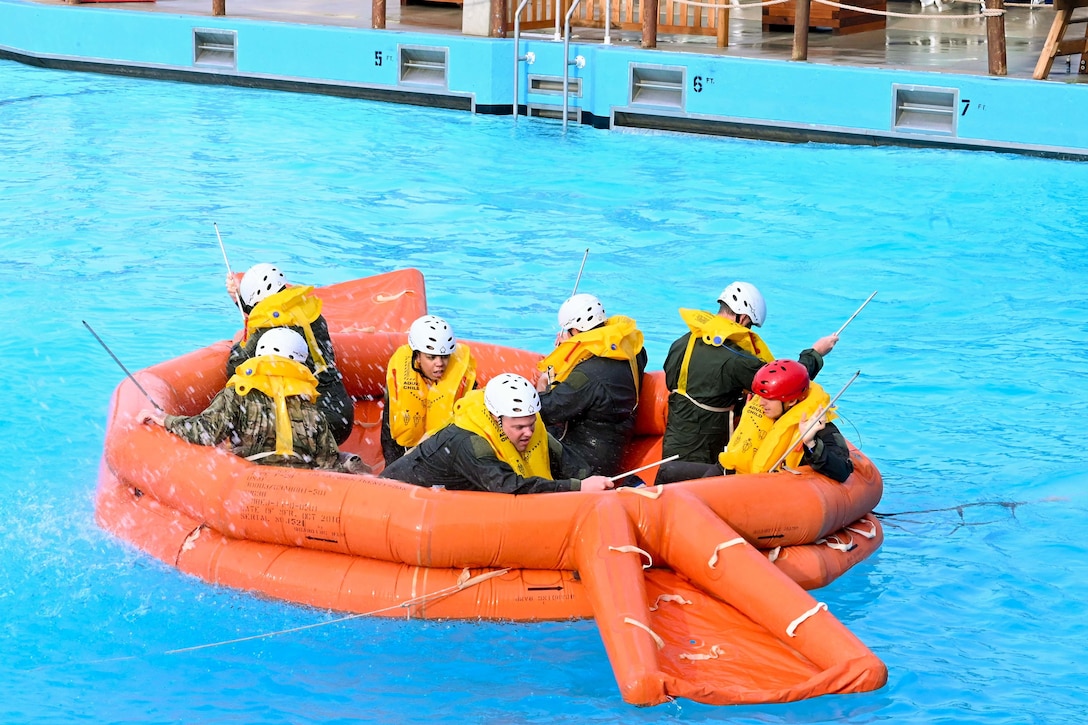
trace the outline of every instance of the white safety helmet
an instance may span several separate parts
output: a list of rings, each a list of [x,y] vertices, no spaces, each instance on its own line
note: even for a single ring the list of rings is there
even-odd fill
[[[284,289],[287,285],[287,279],[279,269],[269,263],[259,263],[250,268],[243,276],[239,285],[239,294],[242,302],[251,307],[255,306],[260,301]]]
[[[488,382],[484,391],[484,399],[486,407],[493,415],[500,417],[523,417],[537,414],[541,408],[540,398],[536,389],[528,380],[519,375],[508,373],[499,375]]]
[[[748,315],[751,319],[754,326],[761,327],[766,317],[766,304],[763,297],[757,288],[749,282],[736,281],[726,287],[719,297],[718,302],[724,304],[737,315]]]
[[[305,363],[309,355],[308,345],[302,335],[289,328],[277,327],[268,330],[262,334],[258,341],[255,354],[259,356],[274,355],[287,358],[300,363]]]
[[[411,350],[428,354],[445,356],[452,355],[456,349],[456,339],[449,324],[441,318],[433,315],[426,315],[414,321],[410,327],[408,334],[408,344]]]
[[[596,327],[608,319],[602,304],[597,297],[589,294],[576,294],[564,302],[558,311],[558,321],[561,329],[566,330],[573,328],[583,332],[587,331]]]

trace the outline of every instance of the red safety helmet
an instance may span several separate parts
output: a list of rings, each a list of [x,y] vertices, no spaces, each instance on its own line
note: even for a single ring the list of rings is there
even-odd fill
[[[753,380],[752,391],[761,398],[789,403],[798,401],[804,398],[808,393],[810,382],[808,371],[804,366],[794,360],[784,359],[770,362],[758,370]]]

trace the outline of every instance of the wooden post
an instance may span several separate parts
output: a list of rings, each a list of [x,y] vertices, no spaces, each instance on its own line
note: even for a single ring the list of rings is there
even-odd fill
[[[795,5],[794,30],[792,57],[792,61],[807,61],[809,27],[811,0],[796,0]]]
[[[386,0],[372,0],[372,29],[386,29],[386,21],[387,7]]]
[[[226,16],[226,0],[212,0],[212,16]]]
[[[1004,14],[986,16],[988,64],[989,74],[996,76],[1007,76],[1006,34]],[[1004,0],[986,0],[985,7],[991,9],[1004,10]]]
[[[489,30],[489,37],[499,38],[503,38],[507,37],[506,29],[507,19],[507,0],[490,0],[490,12],[491,22]]]
[[[657,47],[657,33],[659,10],[659,4],[658,0],[643,0],[641,6],[641,16],[642,38],[641,47],[649,49]]]
[[[729,25],[730,13],[729,6],[724,4],[724,0],[718,0],[723,4],[717,12],[717,46],[722,48],[728,47],[729,41]]]

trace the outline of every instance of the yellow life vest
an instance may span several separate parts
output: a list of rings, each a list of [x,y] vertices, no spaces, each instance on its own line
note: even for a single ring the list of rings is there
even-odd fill
[[[238,366],[235,373],[227,382],[227,386],[234,388],[239,395],[245,396],[252,390],[259,390],[274,400],[276,413],[276,455],[293,456],[293,436],[290,418],[285,399],[290,396],[307,396],[316,402],[318,395],[316,378],[303,364],[277,356],[261,356],[252,358]]]
[[[739,425],[733,434],[725,451],[719,455],[719,461],[723,467],[741,474],[766,472],[782,455],[790,444],[800,437],[800,420],[803,414],[811,421],[817,409],[830,403],[830,396],[817,383],[810,383],[809,393],[806,398],[787,411],[775,421],[764,416],[759,396],[754,396],[745,407]],[[788,454],[784,462],[787,467],[794,468],[798,465],[803,455],[803,444],[799,444]],[[828,421],[837,418],[832,409],[825,414]]]
[[[510,465],[518,475],[524,477],[535,476],[552,479],[550,463],[548,434],[538,413],[536,417],[536,426],[528,447],[524,453],[520,453],[504,433],[495,418],[486,408],[483,390],[473,390],[455,403],[453,421],[456,426],[481,436],[489,443],[498,458]]]
[[[476,377],[476,363],[467,344],[458,343],[440,380],[432,385],[412,366],[413,350],[407,345],[401,345],[391,357],[387,370],[387,388],[389,396],[389,419],[390,433],[399,445],[410,448],[416,445],[427,435],[448,424],[453,418],[454,403],[473,387]]]
[[[562,382],[567,378],[574,367],[592,357],[601,357],[628,361],[630,366],[637,394],[641,380],[638,371],[637,356],[643,347],[643,333],[637,329],[635,320],[625,316],[617,315],[611,317],[601,326],[575,335],[558,345],[548,356],[538,363],[538,369],[543,372],[552,367],[553,373],[553,382]]]
[[[729,408],[718,408],[704,404],[688,395],[687,388],[689,365],[696,342],[700,340],[709,346],[719,347],[728,342],[749,353],[766,363],[775,359],[767,346],[757,334],[742,325],[726,318],[706,311],[680,308],[679,313],[691,332],[682,362],[676,389],[672,391],[681,395],[700,408],[713,412],[722,413],[728,412]]]
[[[307,343],[310,355],[317,373],[323,373],[328,367],[318,345],[312,329],[312,324],[321,315],[322,301],[313,292],[315,287],[309,286],[288,287],[262,300],[255,305],[248,316],[246,334],[246,339],[260,329],[290,326],[301,328]]]

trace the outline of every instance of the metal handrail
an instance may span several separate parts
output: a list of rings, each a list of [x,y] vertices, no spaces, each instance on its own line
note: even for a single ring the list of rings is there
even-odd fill
[[[571,19],[581,0],[574,0],[565,16],[564,27],[564,57],[562,125],[565,132],[568,124],[568,110],[569,100],[568,96],[569,88],[569,69],[572,64],[578,64],[580,68],[584,66],[584,59],[579,55],[573,62],[569,58],[569,47],[570,41]]]
[[[514,68],[513,91],[513,112],[515,123],[517,122],[520,114],[519,103],[519,86],[520,62],[524,60],[531,65],[535,60],[535,54],[529,52],[524,56],[520,56],[520,21],[521,15],[530,0],[522,0],[517,8],[514,20]]]

